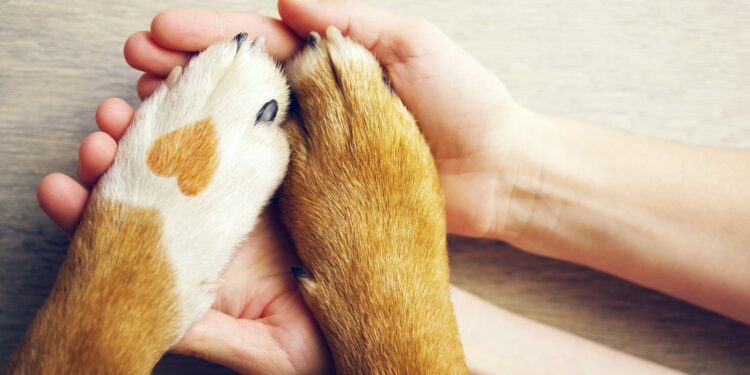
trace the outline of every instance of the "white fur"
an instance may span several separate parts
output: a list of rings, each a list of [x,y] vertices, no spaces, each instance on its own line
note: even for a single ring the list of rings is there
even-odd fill
[[[263,50],[263,42],[252,43],[246,40],[238,50],[236,41],[231,40],[210,47],[192,60],[170,89],[164,84],[140,107],[130,128],[121,141],[114,164],[96,186],[101,198],[141,207],[157,208],[163,221],[164,244],[174,270],[182,312],[181,333],[205,314],[212,304],[218,279],[237,246],[253,228],[259,214],[283,179],[289,156],[289,146],[280,125],[286,116],[288,93],[286,82],[277,65]],[[160,177],[153,174],[146,165],[147,150],[159,136],[210,116],[213,118],[218,138],[219,165],[207,188],[193,197],[181,194],[174,177]],[[279,111],[273,123],[255,125],[256,116],[262,105],[272,99],[278,101]]]

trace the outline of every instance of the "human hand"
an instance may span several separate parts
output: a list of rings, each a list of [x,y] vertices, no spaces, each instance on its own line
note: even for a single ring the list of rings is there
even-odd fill
[[[325,343],[315,323],[302,300],[289,268],[296,263],[296,258],[290,247],[287,235],[281,228],[274,210],[267,210],[249,238],[238,250],[222,276],[224,282],[211,309],[205,317],[193,326],[172,350],[176,353],[192,355],[221,364],[243,373],[325,373],[331,364]],[[61,174],[53,174],[44,178],[38,187],[38,199],[43,210],[63,229],[72,234],[86,203],[88,190],[113,162],[118,140],[131,121],[134,111],[123,100],[110,99],[103,102],[97,110],[97,123],[102,130],[87,137],[81,145],[78,172],[82,185]]]
[[[415,117],[430,146],[440,174],[441,185],[446,198],[448,229],[451,233],[474,236],[494,236],[498,231],[497,213],[506,202],[497,198],[508,183],[501,180],[502,161],[508,159],[505,154],[514,132],[510,128],[524,112],[510,97],[501,82],[489,71],[430,23],[377,10],[362,4],[337,1],[322,1],[279,0],[278,6],[283,22],[251,14],[221,13],[182,9],[168,10],[154,17],[150,32],[140,32],[131,36],[125,46],[125,56],[130,65],[145,72],[138,84],[139,96],[148,96],[175,65],[184,65],[191,54],[216,41],[227,38],[241,31],[265,36],[270,53],[282,61],[292,55],[312,30],[323,34],[328,25],[336,26],[346,35],[361,43],[376,55],[386,71],[392,86]]]
[[[494,223],[494,199],[500,156],[497,144],[506,130],[501,120],[511,119],[518,108],[495,77],[429,23],[392,15],[353,3],[322,3],[281,0],[279,6],[281,15],[292,30],[279,21],[250,14],[220,13],[189,10],[172,10],[161,13],[153,19],[151,32],[139,32],[130,37],[125,46],[125,58],[132,66],[145,72],[137,84],[140,98],[150,95],[174,66],[186,64],[191,54],[241,31],[247,31],[253,36],[265,36],[270,54],[280,60],[286,59],[296,51],[310,30],[321,32],[330,24],[339,27],[348,35],[374,51],[387,71],[392,85],[415,116],[430,145],[441,175],[441,183],[446,196],[449,230],[454,233],[479,236],[492,232]],[[294,259],[286,249],[278,249],[271,245],[282,237],[275,221],[269,227],[257,227],[255,236],[241,249],[225,275],[228,284],[221,290],[216,306],[175,348],[176,352],[195,354],[241,371],[279,368],[275,358],[265,351],[261,357],[257,353],[266,343],[277,349],[288,336],[278,336],[290,324],[300,324],[298,341],[306,341],[310,345],[282,346],[288,352],[298,350],[307,355],[291,355],[281,361],[288,370],[319,369],[329,365],[327,351],[288,274],[288,269]],[[79,175],[84,186],[90,187],[107,168],[115,156],[116,141],[123,133],[132,116],[132,109],[120,100],[109,100],[101,105],[97,113],[97,121],[103,132],[94,133],[81,144]],[[43,180],[38,191],[40,204],[52,219],[68,232],[72,232],[89,195],[86,189],[63,175],[53,174]],[[261,306],[289,303],[292,308],[282,311],[273,323],[263,314],[271,311]],[[257,272],[257,262],[269,265],[266,271]],[[260,323],[251,319],[261,317]]]

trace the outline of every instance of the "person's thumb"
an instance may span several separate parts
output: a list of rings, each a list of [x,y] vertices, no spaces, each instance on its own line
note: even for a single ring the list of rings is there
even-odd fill
[[[438,30],[426,21],[414,20],[373,8],[365,4],[347,1],[327,0],[320,1],[310,0],[278,0],[278,7],[279,13],[284,23],[302,38],[306,38],[312,30],[324,35],[328,26],[333,26],[339,29],[345,35],[360,43],[368,49],[372,51],[385,66],[397,62],[401,58],[400,54],[409,54],[411,49],[425,44],[417,39]]]
[[[292,373],[297,372],[290,362],[287,354],[272,336],[269,327],[258,321],[242,319],[238,319],[213,309],[208,312],[206,316],[190,328],[183,338],[169,350],[173,353],[192,356],[224,366],[240,373]]]

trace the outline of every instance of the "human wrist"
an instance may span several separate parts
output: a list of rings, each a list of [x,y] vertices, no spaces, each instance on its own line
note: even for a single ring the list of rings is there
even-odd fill
[[[545,149],[546,137],[542,136],[550,125],[551,119],[531,111],[526,108],[514,103],[503,121],[502,137],[496,140],[496,147],[500,152],[494,165],[495,179],[493,224],[486,237],[513,243],[521,241],[526,231],[532,223],[533,209],[542,182],[539,177],[543,168],[541,164],[543,159],[538,151]]]
[[[532,253],[575,262],[576,255],[571,253],[567,239],[571,236],[570,218],[566,216],[570,213],[569,207],[595,196],[590,181],[596,180],[596,169],[589,168],[588,160],[593,157],[591,143],[587,140],[595,131],[588,125],[537,113],[519,106],[508,123],[502,146],[504,150],[497,170],[495,200],[495,224],[490,238],[501,240]],[[578,246],[586,239],[579,239]]]
[[[497,210],[495,237],[532,253],[600,268],[606,257],[602,254],[593,254],[591,244],[602,240],[613,241],[612,234],[621,225],[626,225],[628,213],[637,207],[622,202],[634,194],[627,189],[644,184],[636,174],[623,175],[624,171],[634,171],[640,162],[620,156],[625,153],[643,156],[641,163],[650,159],[645,156],[652,147],[644,146],[649,141],[637,136],[607,128],[522,110],[518,115],[511,142],[498,177]]]

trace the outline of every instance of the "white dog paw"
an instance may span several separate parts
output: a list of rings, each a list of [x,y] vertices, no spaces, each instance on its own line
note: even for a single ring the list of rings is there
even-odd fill
[[[247,35],[243,33],[228,41],[214,45],[194,57],[184,69],[175,69],[165,82],[139,109],[132,124],[122,139],[113,165],[97,185],[94,194],[96,202],[111,202],[123,207],[143,208],[158,212],[158,242],[164,250],[174,275],[152,275],[156,278],[173,278],[181,313],[181,330],[200,318],[211,305],[220,275],[238,245],[254,226],[261,210],[271,197],[284,176],[289,156],[289,146],[280,125],[285,119],[289,99],[287,83],[277,64],[264,52],[264,39],[246,40]],[[138,244],[122,244],[123,252]]]

